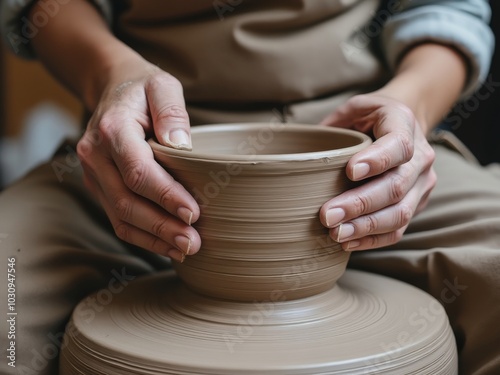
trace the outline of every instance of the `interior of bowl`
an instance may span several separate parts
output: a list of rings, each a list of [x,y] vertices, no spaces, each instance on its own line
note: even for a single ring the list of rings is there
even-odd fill
[[[169,149],[163,151],[181,156],[194,158],[231,160],[246,160],[250,157],[254,160],[284,160],[305,159],[323,157],[330,157],[347,154],[351,154],[361,149],[371,141],[369,137],[361,133],[350,130],[314,125],[270,123],[244,123],[240,124],[224,124],[196,126],[191,129],[193,147],[192,151],[188,151]]]

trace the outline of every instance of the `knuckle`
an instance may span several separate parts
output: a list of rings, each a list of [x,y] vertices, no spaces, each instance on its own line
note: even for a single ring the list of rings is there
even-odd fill
[[[116,122],[115,116],[109,113],[104,113],[100,119],[99,119],[97,127],[99,129],[103,132],[105,132],[109,131],[113,127]]]
[[[113,140],[115,132],[114,130],[117,123],[119,121],[115,115],[111,114],[104,114],[99,121],[97,127],[95,131],[104,139],[107,141]]]
[[[166,72],[161,71],[161,72],[151,75],[146,84],[147,87],[155,90],[159,89],[163,89],[167,86],[176,89],[182,89],[182,85],[179,80],[172,75]]]
[[[173,185],[169,184],[170,185],[165,185],[160,192],[159,197],[159,202],[162,207],[168,207],[174,199],[175,195],[175,189]]]
[[[129,218],[131,211],[131,202],[126,198],[120,198],[118,199],[117,199],[114,205],[114,209],[116,214],[119,219],[125,220]]]
[[[76,148],[76,152],[80,160],[91,160],[93,152],[101,143],[103,137],[101,132],[97,129],[87,129],[81,138],[78,142]]]
[[[379,150],[377,158],[377,166],[381,169],[379,170],[385,171],[389,170],[393,165],[392,164],[392,159],[391,155],[389,151],[385,149],[380,147]],[[373,145],[374,148],[377,145]]]
[[[140,160],[130,161],[124,168],[123,175],[124,182],[131,190],[135,192],[139,192],[145,187],[147,178],[147,170],[144,162]]]
[[[379,244],[380,240],[380,236],[372,235],[370,236],[366,236],[364,239],[366,248],[376,248],[380,246]]]
[[[404,179],[400,176],[396,176],[391,179],[390,184],[390,194],[391,200],[393,203],[401,201],[405,196],[406,194],[406,184]]]
[[[365,217],[365,229],[366,233],[374,233],[377,229],[379,226],[379,224],[377,218],[371,215]]]
[[[152,226],[152,234],[158,238],[163,238],[163,239],[168,237],[170,227],[168,222],[167,221],[163,219],[159,219],[154,222]]]
[[[397,223],[398,227],[403,227],[407,226],[410,222],[413,216],[413,211],[411,207],[405,204],[404,204],[399,207],[399,212],[398,210],[399,215]]]
[[[179,123],[183,123],[188,122],[189,118],[187,112],[183,106],[175,104],[171,104],[158,109],[155,116],[157,121],[166,121]]]
[[[424,153],[424,158],[425,166],[428,167],[432,166],[435,160],[435,156],[436,157],[434,149],[429,145],[428,144],[425,148]]]
[[[404,133],[399,133],[397,137],[397,141],[400,147],[403,152],[403,160],[406,162],[410,160],[413,156],[414,152],[414,146],[413,139],[410,138],[408,134]]]
[[[354,214],[357,216],[367,213],[371,205],[370,198],[366,196],[362,195],[357,195],[359,196],[356,196],[353,202],[354,212],[355,210]]]
[[[374,235],[363,237],[364,247],[373,249],[396,244],[402,239],[405,229],[405,227],[392,232],[386,234],[378,235]]]
[[[130,232],[130,228],[128,224],[122,221],[120,221],[114,225],[114,231],[118,238],[126,242],[130,242],[131,235]]]
[[[77,144],[76,150],[78,158],[83,162],[89,158],[91,151],[92,153],[93,146],[91,142],[89,142],[87,138],[84,137],[83,136]]]
[[[378,162],[381,168],[381,170],[385,171],[389,169],[392,165],[392,160],[391,156],[388,151],[384,150],[381,151],[379,155]]]

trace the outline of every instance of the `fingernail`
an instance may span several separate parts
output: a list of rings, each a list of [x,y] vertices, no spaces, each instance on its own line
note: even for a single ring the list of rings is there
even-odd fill
[[[179,250],[181,250],[185,255],[189,255],[190,250],[191,246],[191,241],[188,237],[181,235],[179,235],[174,238],[174,241]]]
[[[365,177],[369,174],[370,170],[370,166],[366,163],[357,163],[353,168],[353,179],[355,180],[359,180]]]
[[[355,230],[354,226],[351,224],[340,224],[338,230],[337,238],[336,242],[342,242],[346,239],[353,235]]]
[[[170,132],[164,139],[167,144],[175,148],[185,150],[192,150],[191,140],[188,134],[185,130],[181,129],[175,129]]]
[[[352,250],[360,246],[360,241],[354,240],[348,242],[346,247],[345,250],[347,251]]]
[[[343,209],[339,208],[335,208],[328,210],[326,213],[326,221],[327,227],[333,227],[339,224],[341,220],[345,217],[345,212]]]
[[[177,216],[184,222],[188,225],[191,225],[192,221],[193,213],[192,211],[184,207],[180,207],[177,211]]]
[[[185,254],[177,249],[171,249],[167,251],[167,256],[181,263],[183,263],[185,259]]]

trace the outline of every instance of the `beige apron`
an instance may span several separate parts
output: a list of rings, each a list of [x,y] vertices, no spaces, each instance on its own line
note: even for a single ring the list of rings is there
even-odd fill
[[[157,8],[158,0],[130,1],[131,6],[117,18],[116,33],[147,59],[179,79],[182,84],[192,124],[244,121],[269,121],[280,113],[290,122],[317,123],[353,93],[378,86],[387,79],[385,67],[373,53],[381,29],[380,23],[386,13],[377,13],[379,0],[324,0],[320,1],[302,0],[261,1],[243,0],[224,1],[198,0],[186,2],[169,2],[168,6]],[[369,22],[374,17],[380,21]]]

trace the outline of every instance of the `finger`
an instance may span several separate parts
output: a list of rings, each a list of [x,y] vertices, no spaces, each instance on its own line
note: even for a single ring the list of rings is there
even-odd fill
[[[377,241],[384,238],[383,245],[388,245],[388,241],[399,241],[400,237],[396,236],[400,234],[399,229],[406,228],[422,203],[422,200],[426,200],[435,183],[433,179],[433,171],[429,170],[421,176],[415,185],[402,201],[398,203],[371,214],[359,217],[355,219],[342,224],[330,230],[331,238],[338,242],[344,243],[346,248],[354,248],[354,243],[348,244],[354,240],[362,240],[365,242],[365,246],[373,245],[373,241]],[[385,235],[390,233],[391,236],[378,237],[373,235]],[[375,237],[364,241],[364,237]]]
[[[437,176],[432,166],[432,164],[429,168],[428,173],[428,177],[426,181],[425,193],[422,195],[420,199],[417,207],[415,211],[415,215],[419,213],[428,205],[430,198],[431,193],[436,185],[437,180]]]
[[[129,189],[139,195],[149,199],[165,209],[171,214],[179,218],[189,225],[197,221],[200,213],[199,207],[195,200],[183,186],[176,181],[155,161],[150,145],[139,136],[139,131],[133,128],[134,124],[122,124],[122,129],[114,132],[113,145],[111,149],[112,157],[120,172],[119,179],[123,181]],[[104,174],[101,178],[108,178]]]
[[[369,214],[400,202],[407,194],[418,179],[418,175],[413,172],[413,167],[407,163],[384,174],[362,185],[345,192],[325,203],[320,210],[320,220],[326,227],[331,228],[338,226],[341,223],[346,222],[358,217]]]
[[[373,120],[378,121],[373,128],[373,133],[377,140],[371,145],[351,158],[346,168],[346,172],[349,178],[354,181],[358,181],[370,177],[381,174],[393,168],[409,161],[414,156],[414,124],[412,118],[406,118],[392,112],[381,118]]]
[[[322,125],[339,127],[352,128],[356,123],[358,128],[362,127],[368,120],[367,116],[381,107],[381,103],[385,102],[379,98],[375,100],[369,96],[363,95],[359,95],[351,98],[346,102],[335,109],[336,110],[327,116],[319,123]]]
[[[414,213],[414,208],[402,203],[385,208],[375,213],[361,217],[340,225],[330,230],[330,236],[337,242],[342,243],[350,241],[355,239],[359,239],[369,235],[389,233],[408,225]]]
[[[107,215],[116,233],[121,233],[119,237],[123,240],[134,245],[150,250],[156,253],[165,255],[172,247],[171,245],[154,236],[132,227],[126,223],[122,223],[118,218],[108,202],[104,193],[94,176],[85,173],[84,178],[86,184],[100,203]]]
[[[122,184],[116,182],[120,180],[120,174],[110,162],[103,164],[101,169],[103,176],[99,179],[99,183],[104,199],[104,206],[113,218],[113,223],[118,236],[127,242],[138,241],[137,235],[141,235],[145,239],[145,233],[152,235],[154,238],[158,238],[162,241],[168,243],[171,247],[175,247],[187,255],[191,255],[195,253],[199,250],[201,243],[200,237],[195,229],[163,211],[157,206],[148,200],[140,196],[133,193]],[[145,231],[142,235],[141,231]]]
[[[173,258],[180,260],[172,250],[176,249],[185,256],[195,254],[199,250],[201,243],[200,237],[194,228],[183,223],[174,217],[163,212],[156,206],[149,201],[129,191],[124,185],[111,184],[107,182],[117,180],[100,179],[100,184],[94,179],[93,186],[97,185],[97,196],[108,216],[118,237],[127,242],[159,254],[171,256],[170,252],[174,253]],[[119,178],[119,173],[110,166],[102,166],[103,173],[110,177]]]
[[[372,133],[376,140],[371,146],[352,157],[347,166],[346,171],[349,178],[355,181],[381,174],[388,170],[408,161],[412,158],[414,151],[414,138],[415,118],[411,110],[403,105],[379,96],[375,98],[368,95],[359,95],[352,98],[342,105],[322,122],[327,125],[341,127],[348,127],[366,133]]]
[[[369,250],[389,246],[394,244],[400,241],[407,227],[404,227],[392,232],[376,235],[366,236],[360,239],[357,239],[343,243],[342,244],[342,249],[346,251],[354,251]]]
[[[189,118],[185,105],[182,87],[178,80],[168,74],[152,77],[146,84],[145,88],[151,116],[152,117],[155,134],[161,144],[175,148],[188,150],[192,149]]]

